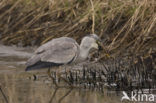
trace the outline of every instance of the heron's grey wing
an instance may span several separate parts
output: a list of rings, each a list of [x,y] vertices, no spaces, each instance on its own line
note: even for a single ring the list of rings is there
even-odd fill
[[[78,49],[77,44],[73,43],[74,42],[65,41],[61,41],[59,42],[55,42],[54,45],[51,45],[50,48],[44,51],[39,55],[41,55],[40,58],[41,56],[41,61],[50,62],[57,63],[61,63],[65,64],[70,62],[76,58],[77,57],[77,53]]]
[[[77,42],[73,39],[68,37],[61,37],[59,38],[53,39],[50,41],[44,44],[38,48],[35,52],[35,54],[39,54],[47,50],[52,47],[58,43],[64,42],[68,42],[67,41],[72,43],[76,43]]]
[[[68,42],[70,48],[71,44],[76,44],[78,45],[74,39],[66,37],[60,37],[62,38],[57,38],[50,41],[44,44],[37,49],[32,57],[27,61],[26,65],[29,66],[33,65],[38,62],[42,60],[43,61],[47,61],[51,62],[50,61],[54,62],[54,60],[57,64],[58,61],[62,61],[61,60],[57,60],[56,53],[54,52],[59,51],[58,53],[60,53],[61,51],[62,55],[65,51],[67,51],[71,52],[71,53],[68,58],[64,59],[64,61],[68,59],[70,59],[73,54],[72,47],[71,48],[64,51],[64,52],[56,49],[60,48],[60,49],[62,48],[63,49],[61,45],[60,47],[60,43],[62,46],[64,42],[66,46],[66,42]],[[54,53],[55,54],[55,58],[53,54],[50,53]],[[59,56],[58,59],[60,59]],[[53,57],[53,61],[52,59]]]

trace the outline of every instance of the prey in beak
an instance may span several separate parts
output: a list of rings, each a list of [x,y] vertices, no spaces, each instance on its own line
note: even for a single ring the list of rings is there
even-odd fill
[[[97,40],[96,42],[98,45],[98,49],[99,51],[104,50],[104,47],[101,40]]]

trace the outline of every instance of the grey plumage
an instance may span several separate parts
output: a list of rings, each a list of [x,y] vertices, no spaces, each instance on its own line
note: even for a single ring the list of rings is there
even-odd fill
[[[26,66],[26,71],[30,70],[43,68],[56,66],[73,63],[74,62],[80,62],[85,60],[88,56],[88,54],[91,48],[98,48],[98,46],[96,42],[99,39],[97,35],[95,34],[91,34],[93,35],[86,36],[82,39],[80,47],[78,44],[74,39],[67,37],[63,37],[54,39],[44,44],[37,49],[32,57],[27,61]]]

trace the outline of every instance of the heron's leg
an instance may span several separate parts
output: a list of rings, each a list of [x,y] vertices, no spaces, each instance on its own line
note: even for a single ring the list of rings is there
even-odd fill
[[[60,66],[56,73],[59,79],[60,78],[61,79],[65,82],[70,86],[72,87],[72,84],[67,80],[63,77],[61,75],[60,68],[61,70]]]
[[[48,75],[52,80],[56,87],[58,87],[57,82],[56,84],[55,78],[51,76],[50,68],[48,68],[48,72],[47,70]]]

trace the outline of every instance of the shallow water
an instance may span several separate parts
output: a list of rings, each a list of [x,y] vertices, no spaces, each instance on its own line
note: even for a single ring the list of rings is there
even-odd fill
[[[74,88],[55,88],[51,81],[46,74],[47,70],[34,71],[30,72],[26,72],[24,71],[25,67],[25,63],[26,59],[32,55],[31,52],[27,52],[33,50],[28,48],[24,48],[8,47],[1,45],[0,46],[0,85],[1,89],[0,96],[0,103],[6,103],[7,101],[10,103],[120,103],[121,101],[122,93],[120,92],[104,89],[103,91],[86,89]],[[34,80],[34,73],[37,77],[38,78]]]

